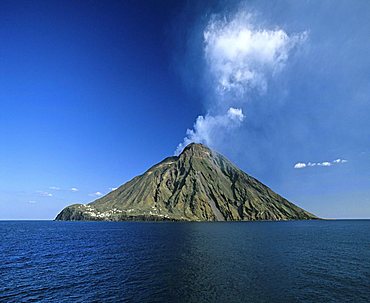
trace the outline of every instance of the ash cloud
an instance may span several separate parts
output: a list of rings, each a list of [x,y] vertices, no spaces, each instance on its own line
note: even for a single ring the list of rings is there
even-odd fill
[[[229,16],[221,15],[212,15],[203,31],[203,57],[206,67],[204,73],[208,88],[212,93],[212,100],[207,100],[206,114],[197,117],[192,129],[188,129],[182,143],[178,144],[175,154],[179,154],[187,144],[192,142],[203,143],[211,147],[215,146],[217,142],[217,137],[224,136],[238,128],[245,122],[245,115],[248,103],[253,101],[252,92],[262,96],[268,89],[269,78],[277,76],[287,63],[290,54],[296,46],[304,42],[307,36],[306,32],[290,35],[282,29],[277,27],[272,28],[265,28],[258,24],[254,14],[246,12],[244,8]]]

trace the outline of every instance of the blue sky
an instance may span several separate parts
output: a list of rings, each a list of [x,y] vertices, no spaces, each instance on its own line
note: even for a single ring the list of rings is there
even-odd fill
[[[282,1],[272,4],[268,1],[223,2],[161,1],[0,1],[0,219],[52,219],[64,207],[72,203],[86,203],[131,179],[165,157],[174,153],[179,145],[193,141],[206,143],[228,157],[244,170],[300,206],[322,217],[335,218],[370,218],[370,122],[368,118],[370,111],[370,3],[362,1]]]

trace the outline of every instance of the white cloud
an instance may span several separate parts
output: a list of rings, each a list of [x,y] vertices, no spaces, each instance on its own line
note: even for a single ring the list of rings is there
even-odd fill
[[[49,189],[52,190],[61,190],[61,188],[56,186],[50,186]]]
[[[110,187],[109,190],[112,191],[116,190],[118,188],[116,187]]]
[[[241,122],[245,119],[245,115],[243,113],[241,109],[230,107],[226,113],[226,114],[214,116],[210,115],[202,116],[198,116],[194,124],[193,129],[188,129],[186,133],[187,136],[184,138],[183,142],[179,144],[175,152],[176,155],[180,154],[183,149],[189,144],[193,142],[198,143],[202,143],[211,147],[214,139],[220,131],[231,130],[240,125]]]
[[[31,200],[29,201],[28,202],[28,203],[33,204],[37,203],[35,202],[37,201]]]
[[[295,164],[294,167],[295,168],[299,168],[312,167],[316,166],[329,167],[333,165],[340,164],[348,162],[348,160],[342,159],[337,159],[330,162],[328,161],[318,162],[308,162],[307,164],[305,163],[300,162]]]
[[[101,192],[97,191],[97,192],[89,194],[89,196],[98,197],[102,196],[103,194]]]
[[[53,195],[54,194],[44,191],[37,191],[37,192],[40,196],[47,197],[52,197]]]
[[[225,92],[233,92],[238,95],[242,95],[252,89],[257,89],[262,92],[267,89],[267,76],[270,74],[275,74],[283,68],[287,61],[291,50],[306,39],[307,33],[303,33],[290,35],[282,29],[276,28],[272,29],[262,28],[255,24],[254,15],[243,12],[239,12],[230,19],[213,17],[208,24],[203,34],[204,38],[204,54],[217,91],[221,94]]]
[[[55,186],[50,186],[49,188],[50,190],[61,191],[62,189],[62,188]],[[79,189],[75,187],[73,187],[67,190],[68,191],[76,192],[80,190]]]
[[[337,159],[331,162],[334,163],[344,163],[349,162],[347,160],[343,159]]]
[[[298,169],[307,167],[306,166],[306,164],[304,163],[299,162],[295,164],[294,167],[294,168]]]

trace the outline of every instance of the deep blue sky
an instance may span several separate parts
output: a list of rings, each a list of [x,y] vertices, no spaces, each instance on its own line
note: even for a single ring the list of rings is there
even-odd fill
[[[63,207],[72,203],[85,203],[95,199],[94,192],[107,193],[111,187],[117,187],[174,152],[197,117],[211,111],[209,88],[205,89],[203,46],[203,31],[212,13],[225,14],[237,6],[177,1],[0,1],[0,219],[52,219]],[[270,81],[267,91],[249,101],[243,126],[228,134],[226,139],[214,146],[242,168],[287,198],[319,216],[334,218],[370,217],[370,144],[369,140],[370,86],[370,5],[365,1],[284,1],[271,5],[269,1],[249,1],[242,8],[255,12],[263,26],[272,29],[278,26],[288,33],[307,32],[308,38],[301,50],[292,55],[278,78]],[[324,167],[293,168],[296,163],[333,161],[338,158],[347,159],[346,163]]]

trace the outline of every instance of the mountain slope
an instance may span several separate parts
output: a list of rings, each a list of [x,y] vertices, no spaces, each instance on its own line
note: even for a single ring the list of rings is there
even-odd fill
[[[284,199],[262,183],[240,170],[223,156],[200,144],[193,143],[187,146],[178,157],[170,157],[155,165],[143,174],[134,178],[109,194],[87,205],[79,204],[68,206],[59,213],[55,220],[108,220],[112,221],[129,220],[169,220],[202,221],[274,220],[317,219],[317,217]]]

